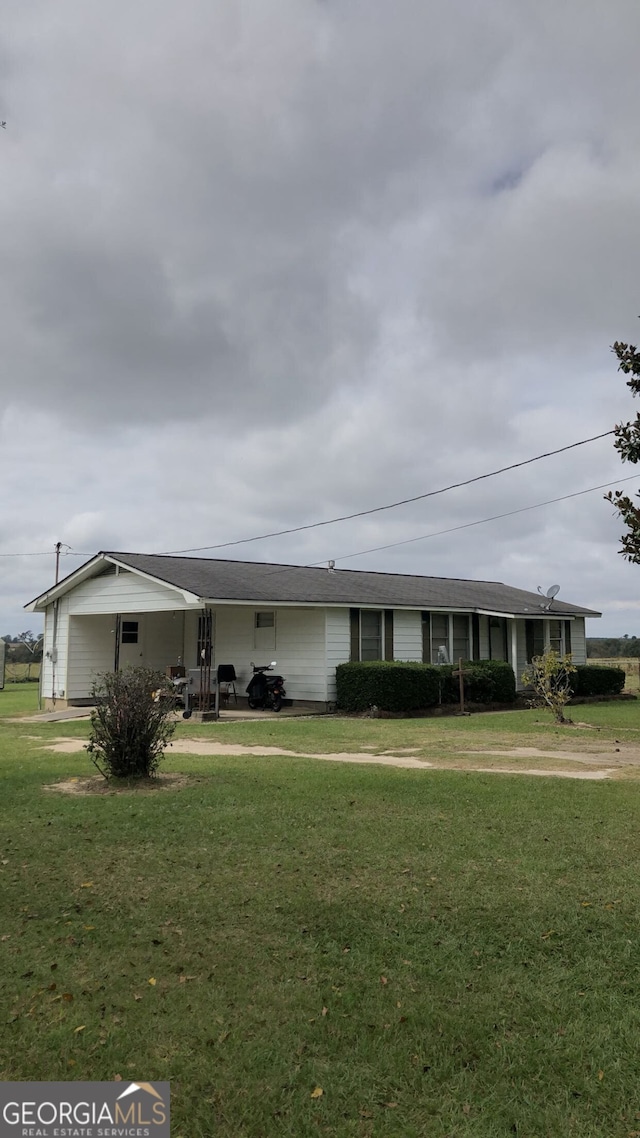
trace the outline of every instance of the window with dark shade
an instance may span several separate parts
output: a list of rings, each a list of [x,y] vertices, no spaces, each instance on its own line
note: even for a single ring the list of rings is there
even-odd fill
[[[121,632],[121,642],[125,644],[138,644],[138,621],[122,621]]]
[[[435,664],[443,662],[443,659],[449,662],[449,618],[447,614],[437,613],[431,613],[431,662]]]
[[[565,652],[571,654],[572,652],[571,625],[571,621],[564,621],[565,633]]]
[[[529,620],[525,621],[526,640],[527,662],[530,664],[534,657],[541,656],[544,654],[545,647],[544,624],[542,620]]]
[[[360,610],[361,661],[382,660],[382,613],[378,611]]]
[[[255,612],[255,629],[270,628],[275,628],[275,613],[272,611]]]
[[[469,659],[470,655],[469,646],[469,619],[467,614],[453,614],[452,621],[452,636],[453,662],[457,662],[458,659]]]

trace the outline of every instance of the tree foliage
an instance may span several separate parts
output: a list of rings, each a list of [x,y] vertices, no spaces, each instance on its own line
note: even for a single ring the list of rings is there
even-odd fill
[[[640,658],[640,638],[634,635],[626,634],[622,637],[587,638],[586,642],[587,650],[588,659],[635,658]]]
[[[613,504],[627,528],[627,533],[622,535],[620,552],[629,561],[640,564],[640,507],[627,495],[618,489],[609,493],[604,497]],[[635,419],[629,422],[615,425],[615,447],[624,462],[636,463],[640,462],[640,412]],[[635,396],[640,394],[640,355],[635,345],[616,341],[612,348],[619,362],[619,368],[627,377],[627,385]]]
[[[92,695],[96,705],[91,715],[90,739],[87,749],[95,766],[107,778],[146,778],[155,774],[175,727],[172,717],[174,701],[164,676],[153,670],[140,667],[102,674],[93,684]]]
[[[525,684],[533,688],[534,695],[530,702],[533,706],[549,708],[552,712],[557,723],[569,723],[564,714],[564,709],[572,694],[572,677],[577,670],[569,653],[563,656],[549,648],[542,656],[535,656],[522,675],[522,679]]]

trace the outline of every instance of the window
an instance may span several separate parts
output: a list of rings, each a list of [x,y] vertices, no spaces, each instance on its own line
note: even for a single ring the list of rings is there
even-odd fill
[[[254,614],[254,647],[257,652],[272,653],[275,651],[276,643],[276,632],[275,611],[270,610],[266,611],[256,611]]]
[[[435,664],[445,662],[449,662],[449,618],[447,614],[435,613],[431,613],[431,662]]]
[[[453,662],[456,664],[459,658],[466,660],[470,658],[469,643],[469,619],[467,615],[463,614],[453,614],[452,619],[452,628]]]
[[[381,611],[362,610],[360,616],[360,659],[363,661],[382,660],[382,615]]]
[[[527,663],[531,663],[534,657],[543,655],[545,648],[545,626],[543,620],[538,620],[528,619],[525,623]]]
[[[122,621],[121,638],[121,642],[124,644],[138,644],[138,630],[139,626],[138,621]]]
[[[542,656],[546,648],[556,651],[559,655],[570,654],[572,650],[571,621],[555,619],[548,620],[526,620],[526,629],[527,661],[530,663],[534,656]]]
[[[563,641],[563,623],[559,620],[549,620],[549,648],[555,651],[560,655],[564,654]]]
[[[255,629],[274,628],[275,626],[275,613],[272,611],[255,612]]]
[[[468,614],[424,613],[422,615],[423,643],[423,661],[435,664],[456,662],[460,658],[471,659],[470,619]]]

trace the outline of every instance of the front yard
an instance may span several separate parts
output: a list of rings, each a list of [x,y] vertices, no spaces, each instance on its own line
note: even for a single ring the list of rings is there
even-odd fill
[[[43,750],[57,738],[86,738],[88,723],[0,723],[0,765],[3,781],[0,863],[0,987],[3,1009],[1,1079],[170,1079],[175,1138],[261,1138],[315,1135],[421,1138],[568,1135],[623,1138],[640,1131],[637,1046],[639,1023],[640,790],[630,758],[640,741],[640,705],[614,704],[575,708],[574,717],[602,728],[554,729],[546,716],[527,712],[425,721],[311,719],[178,727],[177,737],[304,753],[386,752],[464,766],[463,752],[527,749],[622,756],[611,780],[597,781],[398,768],[273,755],[170,753],[164,768],[189,776],[179,789],[92,796],[58,794],[42,786],[93,772],[85,754]],[[18,713],[20,700],[0,692],[0,716]],[[526,754],[508,763],[533,765]]]

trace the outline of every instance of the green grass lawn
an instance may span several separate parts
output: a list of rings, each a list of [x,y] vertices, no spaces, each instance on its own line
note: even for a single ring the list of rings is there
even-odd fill
[[[525,1136],[623,1138],[640,1131],[639,1028],[640,785],[633,782],[585,782],[336,764],[289,758],[167,756],[166,769],[189,773],[191,784],[174,791],[72,798],[42,790],[44,784],[93,771],[86,757],[42,751],[47,738],[88,733],[86,723],[1,723],[0,928],[0,1079],[170,1079],[175,1138],[261,1138],[316,1135],[410,1138]],[[513,744],[575,747],[578,740],[640,740],[639,706],[612,704],[575,708],[575,717],[602,729],[560,731],[532,712],[430,721],[296,720],[179,728],[180,733],[318,752],[419,746],[428,751]],[[29,692],[21,705],[0,692],[0,718],[28,711]]]

